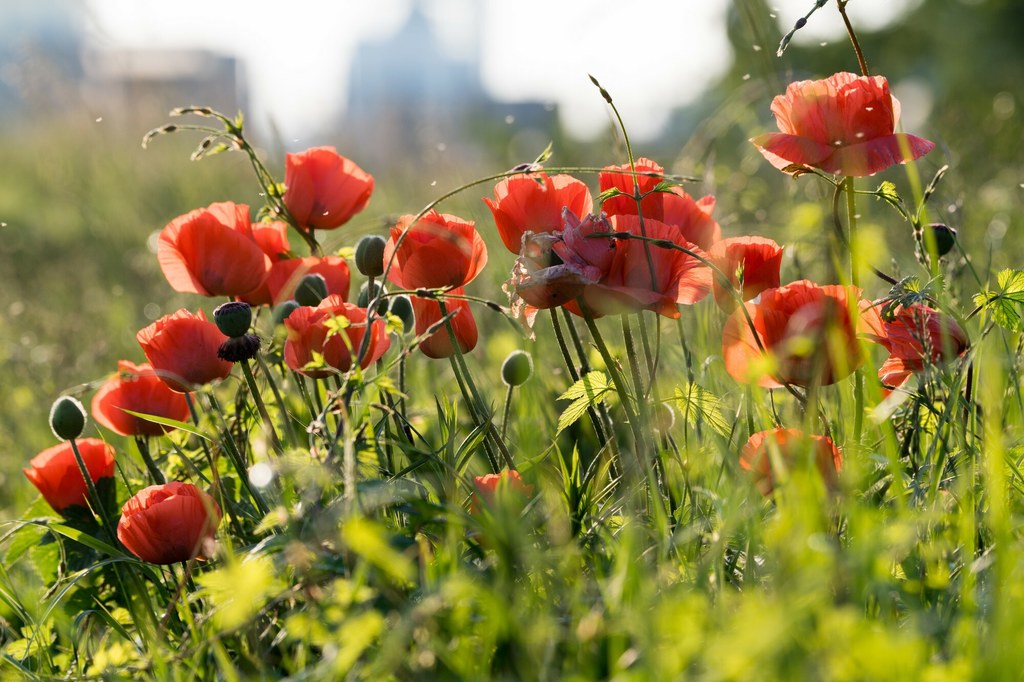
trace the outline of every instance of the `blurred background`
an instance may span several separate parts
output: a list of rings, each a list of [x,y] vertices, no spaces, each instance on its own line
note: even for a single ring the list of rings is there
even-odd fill
[[[119,359],[143,360],[133,335],[152,320],[182,307],[208,303],[170,292],[155,261],[154,234],[177,215],[222,199],[258,205],[257,188],[245,158],[229,153],[191,164],[187,158],[199,140],[184,134],[161,137],[142,150],[143,133],[166,122],[171,108],[193,103],[245,114],[250,135],[281,179],[284,153],[330,143],[374,175],[378,186],[369,208],[330,239],[348,245],[464,182],[531,160],[552,141],[555,165],[603,166],[628,160],[609,111],[587,76],[592,73],[615,98],[637,150],[673,171],[702,178],[687,189],[694,195],[715,194],[724,235],[765,234],[789,246],[785,277],[812,275],[822,232],[831,229],[827,192],[812,177],[793,181],[769,167],[746,139],[774,127],[769,102],[792,80],[858,69],[833,2],[814,14],[781,59],[775,55],[780,39],[814,0],[742,0],[698,3],[612,2],[601,0],[377,0],[373,3],[180,0],[157,5],[129,0],[0,0],[0,500],[31,493],[17,470],[51,440],[45,418],[53,397],[76,386],[87,403],[87,385],[107,377]],[[931,218],[955,226],[983,279],[990,268],[1022,264],[1024,56],[1024,4],[1016,0],[852,0],[848,6],[873,72],[886,75],[902,105],[904,129],[939,143],[917,167],[925,184],[944,163],[952,166],[930,207]],[[900,275],[914,270],[913,245],[907,225],[878,202],[864,200],[862,220],[879,267]],[[500,284],[514,258],[501,248],[482,198],[492,190],[484,184],[442,205],[442,210],[474,219],[493,247],[489,281],[475,283],[475,293],[501,301]],[[503,321],[479,314],[481,327],[494,329],[501,352],[521,343]],[[889,178],[909,197],[907,171],[899,167],[861,183],[865,189]],[[872,281],[867,295],[882,296],[887,288]],[[596,191],[596,176],[581,173]]]

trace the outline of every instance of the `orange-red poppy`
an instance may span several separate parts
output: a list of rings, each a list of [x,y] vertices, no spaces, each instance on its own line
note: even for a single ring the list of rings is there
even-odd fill
[[[128,361],[119,361],[117,375],[108,380],[97,392],[92,399],[91,412],[96,421],[116,433],[126,436],[157,436],[173,429],[129,414],[125,410],[182,421],[188,420],[189,410],[186,399],[181,393],[173,391],[157,375],[150,364],[137,365]]]
[[[805,279],[785,286],[763,291],[759,303],[745,303],[745,308],[754,326],[752,331],[743,309],[737,309],[727,320],[723,330],[723,356],[728,373],[740,382],[753,381],[766,388],[782,387],[783,382],[803,386],[815,383],[826,385],[837,382],[852,373],[863,362],[859,334],[877,334],[880,329],[878,314],[868,302],[860,299],[860,288],[835,285],[820,286]],[[765,351],[774,362],[765,362]]]
[[[649,218],[677,227],[684,239],[706,250],[721,237],[720,225],[711,217],[715,204],[715,197],[708,195],[696,201],[679,186],[668,187],[661,191],[655,191],[656,186],[665,180],[663,166],[647,158],[638,158],[635,164],[636,176],[632,173],[629,164],[605,167],[599,175],[599,185],[602,193],[614,188],[624,193],[608,198],[600,208],[610,216],[627,215],[637,215],[639,211],[634,196],[634,178],[643,197],[640,204],[644,218]]]
[[[600,315],[651,310],[661,315],[674,318],[679,317],[678,304],[690,305],[703,299],[711,290],[711,270],[699,260],[685,252],[638,239],[616,239],[615,249],[607,273],[598,284],[587,286],[582,296],[592,314]],[[702,257],[707,257],[697,246],[685,240],[677,228],[646,217],[641,230],[640,218],[635,215],[612,216],[612,223],[616,232],[633,234],[678,245]],[[577,311],[576,305],[570,305],[569,310]]]
[[[792,164],[812,166],[833,174],[858,177],[872,175],[893,165],[919,158],[933,149],[934,143],[912,135],[894,132],[899,119],[900,105],[890,93],[887,80],[881,76],[859,76],[844,71],[822,80],[808,80],[791,83],[784,94],[774,98],[771,108],[781,132],[762,134],[750,140],[771,164],[781,170]]]
[[[521,250],[523,234],[527,232],[546,233],[562,229],[562,211],[566,208],[576,215],[585,215],[592,211],[592,198],[585,183],[568,175],[549,176],[543,172],[535,174],[511,176],[499,182],[494,189],[495,199],[483,198],[493,215],[499,233],[506,248],[517,255]]]
[[[843,460],[842,455],[831,439],[825,436],[807,434],[795,429],[777,428],[756,433],[751,436],[742,448],[739,461],[740,467],[750,473],[758,490],[765,496],[771,495],[775,486],[771,456],[771,448],[776,447],[782,466],[791,466],[800,457],[813,457],[814,464],[827,486],[833,488],[837,482]]]
[[[182,393],[191,392],[195,387],[229,376],[233,364],[218,358],[218,349],[227,339],[213,322],[208,321],[203,310],[194,315],[184,308],[161,318],[139,332],[136,338],[158,377],[173,390]]]
[[[472,500],[473,511],[478,511],[482,505],[492,506],[505,496],[512,496],[522,500],[533,493],[533,486],[525,483],[517,470],[507,469],[497,474],[487,474],[483,476],[475,476],[473,481],[475,490]]]
[[[455,314],[450,320],[460,351],[464,353],[470,352],[477,345],[478,333],[475,321],[467,301],[453,298],[445,298],[445,304],[448,314]],[[437,324],[442,318],[439,303],[435,300],[412,295],[411,299],[415,317],[415,330],[417,335],[424,335],[429,328]],[[445,325],[440,325],[437,329],[419,344],[420,350],[429,358],[447,358],[455,353]],[[460,295],[464,293],[463,288],[456,288],[449,293]]]
[[[70,441],[66,441],[42,451],[29,462],[29,467],[22,470],[25,475],[39,491],[50,506],[60,514],[72,506],[87,506],[88,488],[79,468]],[[74,440],[91,479],[95,483],[105,478],[113,478],[115,464],[114,449],[98,438],[83,438]]]
[[[349,267],[345,259],[339,256],[310,256],[301,258],[290,258],[272,263],[265,285],[266,295],[270,298],[266,302],[276,305],[286,300],[293,299],[297,288],[303,277],[309,274],[318,274],[323,277],[327,286],[328,295],[339,295],[344,301],[348,298],[351,278]],[[253,301],[247,296],[242,299],[253,305]]]
[[[884,385],[895,388],[903,385],[913,373],[922,371],[927,363],[937,363],[958,357],[968,349],[970,343],[966,333],[952,317],[922,304],[901,306],[891,320],[882,318],[882,334],[875,339],[891,353],[880,369],[878,375]]]
[[[158,244],[158,258],[162,272],[175,291],[209,296],[239,296],[257,288],[265,279],[270,263],[254,237],[250,221],[249,206],[223,202],[211,204],[208,208],[194,210],[171,221],[160,233]]]
[[[733,287],[740,292],[743,300],[747,301],[754,298],[764,290],[778,287],[780,283],[780,273],[783,250],[777,243],[770,239],[754,236],[722,239],[714,244],[708,252],[708,259],[728,277]],[[724,312],[732,312],[738,304],[732,292],[724,286],[719,275],[713,276],[713,291],[716,302]]]
[[[308,229],[334,229],[346,223],[357,213],[363,210],[368,203],[374,187],[374,179],[351,160],[338,154],[335,147],[324,147],[312,148],[300,153],[286,155],[284,204],[298,224]]]
[[[333,373],[330,368],[343,372],[348,371],[359,352],[367,329],[367,310],[345,302],[339,295],[330,295],[314,307],[298,307],[284,321],[287,332],[284,354],[285,361],[290,368],[307,376],[318,378],[326,377]],[[370,326],[370,339],[360,365],[364,369],[380,358],[389,349],[390,343],[383,320],[375,319]],[[320,354],[326,367],[303,369],[314,360],[314,353]]]
[[[290,250],[290,245],[287,234],[288,225],[281,221],[252,223],[253,238],[264,253],[274,262],[288,258]]]
[[[439,213],[435,210],[430,210],[413,225],[414,215],[404,215],[391,230],[390,237],[386,245],[383,258],[385,265],[392,262],[387,278],[403,289],[464,287],[480,273],[487,261],[487,249],[472,221],[467,221],[452,215]],[[398,241],[405,229],[409,229],[399,246]]]
[[[189,560],[201,554],[207,541],[211,541],[220,522],[221,510],[212,497],[192,484],[174,481],[144,488],[124,503],[117,529],[118,540],[134,555],[146,562],[165,565]]]

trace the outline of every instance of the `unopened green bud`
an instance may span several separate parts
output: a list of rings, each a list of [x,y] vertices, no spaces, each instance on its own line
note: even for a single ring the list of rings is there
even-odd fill
[[[516,350],[509,354],[503,363],[501,369],[503,382],[509,386],[519,386],[526,382],[531,376],[533,369],[533,365],[532,358],[529,353],[521,350]]]
[[[927,227],[934,237],[937,255],[940,257],[944,256],[952,250],[956,242],[957,235],[957,231],[953,228],[941,223],[933,223]]]
[[[378,235],[368,235],[358,241],[355,248],[355,264],[360,273],[368,277],[380,277],[384,271],[383,257],[386,245],[386,241]]]
[[[233,338],[242,337],[248,332],[252,319],[251,308],[248,303],[233,301],[218,306],[214,311],[214,320],[220,331],[226,336]]]
[[[62,396],[53,403],[49,416],[50,426],[56,437],[62,440],[69,440],[77,438],[83,433],[87,419],[85,408],[79,400],[70,396]]]
[[[371,293],[368,281],[362,285],[357,298],[357,305],[362,308],[367,308],[370,304],[371,300],[380,293],[381,295],[375,309],[378,316],[383,316],[388,309],[388,299],[382,295],[386,293],[386,288],[376,282],[373,283],[373,290]]]
[[[287,319],[293,311],[301,306],[294,300],[286,300],[275,307],[273,311],[272,318],[275,326],[283,324],[285,319]]]
[[[390,312],[402,320],[403,324],[404,330],[410,330],[414,328],[415,316],[411,301],[408,296],[402,295],[391,297]]]
[[[327,284],[325,278],[318,274],[312,273],[304,276],[297,286],[294,296],[299,305],[306,306],[317,306],[328,294]]]

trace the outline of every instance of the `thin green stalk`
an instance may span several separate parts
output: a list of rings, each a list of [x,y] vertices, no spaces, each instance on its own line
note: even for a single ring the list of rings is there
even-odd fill
[[[579,382],[581,375],[577,370],[571,354],[565,340],[561,325],[558,319],[558,311],[554,309],[549,309],[555,337],[566,368],[573,383]],[[608,436],[605,431],[604,426],[599,415],[593,406],[588,406],[587,413],[593,425],[598,438],[602,445],[608,443]],[[581,365],[585,364],[581,356]],[[578,350],[582,350],[581,346]]]
[[[855,179],[851,176],[844,179],[843,183],[847,197],[847,207],[849,239],[850,281],[855,288],[859,286],[858,266],[859,262],[859,250],[856,232],[857,224],[855,186]],[[864,393],[865,383],[864,370],[858,366],[854,374],[854,441],[859,447],[863,433],[864,419]],[[860,310],[850,311],[856,320]],[[857,306],[856,299],[850,305]]]
[[[296,445],[296,435],[286,408],[286,406],[279,388],[261,354],[257,354],[256,359],[261,371],[266,378],[281,416],[284,429],[290,445]]]
[[[157,466],[151,455],[146,437],[136,436],[135,441],[137,448],[144,463],[154,483],[159,485],[166,483],[166,478]]]
[[[278,456],[283,455],[284,449],[274,427],[273,422],[267,410],[257,385],[248,360],[242,360],[241,364],[244,377],[261,419],[264,428],[270,438],[272,447]]]
[[[116,537],[115,528],[84,461],[74,437],[69,442],[79,469],[87,488],[90,503],[94,508],[94,512],[100,520],[114,547],[118,547],[119,543]]]
[[[260,514],[264,516],[269,512],[269,506],[259,491],[253,487],[249,479],[248,470],[242,454],[238,449],[222,409],[213,392],[207,394],[214,413],[220,418],[223,429],[220,441],[227,444],[225,448],[243,486],[251,498]]]
[[[500,432],[502,439],[506,438],[508,424],[514,388],[511,384],[507,386]]]

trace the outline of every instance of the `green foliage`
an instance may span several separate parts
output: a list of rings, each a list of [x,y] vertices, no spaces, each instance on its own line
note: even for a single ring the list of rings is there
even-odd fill
[[[560,414],[556,434],[571,426],[586,413],[587,409],[603,402],[614,389],[610,383],[608,377],[602,372],[595,371],[588,374],[575,383],[559,397],[559,400],[572,400],[571,404]]]
[[[983,291],[975,295],[974,300],[975,305],[980,309],[991,314],[994,321],[1006,329],[1017,332],[1024,331],[1024,323],[1021,316],[1020,306],[1024,303],[1024,270],[1004,269],[997,274],[997,283],[998,289],[994,291]]]

